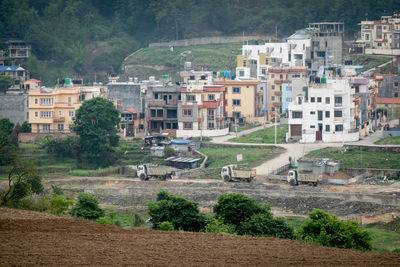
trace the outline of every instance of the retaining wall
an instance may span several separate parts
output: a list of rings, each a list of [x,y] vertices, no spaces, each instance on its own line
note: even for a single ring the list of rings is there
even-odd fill
[[[375,151],[379,151],[396,152],[400,152],[400,145],[381,146],[373,145],[357,145],[350,144],[346,145],[343,145],[346,147],[358,149],[368,148],[368,150]]]
[[[400,177],[400,169],[386,170],[388,169],[377,169],[357,168],[341,168],[341,171],[353,177],[363,175],[367,176],[384,177],[385,175],[391,177]]]
[[[20,133],[18,136],[18,138],[19,142],[24,143],[30,143],[38,141],[44,138],[48,135],[50,135],[56,138],[62,138],[72,136],[76,136],[76,134],[74,133]]]

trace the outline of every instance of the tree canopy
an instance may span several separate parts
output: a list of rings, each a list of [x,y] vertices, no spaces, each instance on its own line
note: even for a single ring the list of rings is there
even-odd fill
[[[73,129],[79,136],[79,142],[81,151],[83,154],[83,159],[98,166],[106,166],[113,163],[113,147],[119,144],[119,136],[115,133],[117,133],[116,127],[119,122],[119,114],[111,101],[103,98],[98,97],[83,102],[82,106],[77,110],[74,119]]]

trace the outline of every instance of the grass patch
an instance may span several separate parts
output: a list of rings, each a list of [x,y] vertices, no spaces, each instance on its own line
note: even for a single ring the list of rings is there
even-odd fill
[[[393,137],[389,137],[382,139],[379,140],[374,143],[374,144],[381,145],[399,145],[400,143],[400,136],[397,136]]]
[[[247,130],[260,126],[261,125],[240,125],[242,126],[237,126],[237,132],[241,132]],[[236,131],[234,126],[232,130],[233,130],[234,133]]]
[[[128,213],[124,213],[113,211],[113,207],[108,212],[106,207],[106,214],[104,217],[108,223],[109,224],[111,224],[123,227],[141,227],[146,226],[146,220],[150,217],[148,214]]]
[[[385,169],[398,169],[400,165],[400,153],[396,152],[378,151],[373,151],[366,148],[361,149],[349,148],[349,147],[344,150],[343,148],[335,148],[329,147],[318,150],[313,151],[307,154],[306,153],[306,157],[331,158],[340,161],[341,168],[362,168]]]
[[[348,59],[352,60],[354,66],[355,65],[360,65],[364,67],[364,71],[374,68],[387,62],[392,59],[390,58],[392,57],[379,56],[373,55],[355,54],[351,54],[346,56]]]
[[[217,178],[220,177],[220,168],[226,165],[231,164],[236,164],[240,167],[245,167],[252,168],[258,166],[263,163],[281,154],[284,150],[283,148],[279,148],[274,146],[262,147],[253,146],[249,147],[223,147],[216,145],[211,147],[201,148],[199,151],[207,155],[208,156],[208,160],[206,164],[207,177]],[[243,160],[238,163],[235,155],[242,154]]]
[[[268,128],[256,131],[246,135],[239,137],[230,139],[228,140],[232,142],[245,143],[266,143],[273,144],[275,141],[275,127],[268,127]],[[285,142],[286,134],[288,131],[288,125],[280,125],[278,126],[277,127],[277,142],[278,144],[283,143]]]

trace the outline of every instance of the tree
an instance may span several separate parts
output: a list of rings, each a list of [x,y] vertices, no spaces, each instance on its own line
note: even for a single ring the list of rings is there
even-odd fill
[[[119,114],[110,100],[98,97],[83,102],[82,106],[77,110],[74,119],[73,129],[79,136],[79,142],[81,150],[86,158],[87,161],[98,166],[105,166],[113,164],[113,147],[118,144],[119,138],[116,133],[117,133],[116,127],[119,122]]]
[[[15,159],[16,155],[15,151],[15,147],[12,144],[11,139],[11,135],[13,131],[14,124],[7,118],[1,118],[0,121],[0,165],[7,165]]]
[[[37,173],[36,169],[32,163],[22,160],[17,157],[13,159],[9,167],[8,176],[8,189],[2,193],[1,201],[3,205],[7,205],[10,201],[16,202],[32,193],[36,193],[38,194],[43,192],[43,186],[41,180],[42,180],[41,176]]]
[[[4,92],[13,85],[14,85],[14,80],[11,76],[7,75],[0,75],[0,92]]]
[[[158,193],[157,197],[157,201],[153,201],[148,203],[149,214],[151,218],[150,220],[153,224],[153,229],[159,229],[161,223],[166,222],[170,222],[173,226],[175,230],[193,231],[195,232],[202,231],[205,226],[205,216],[199,212],[198,207],[198,203],[188,200],[183,197],[174,195],[166,191],[163,190]]]
[[[329,214],[321,210],[317,209],[309,214],[309,220],[308,218],[300,231],[300,237],[306,241],[314,242],[325,246],[343,248],[365,250],[371,250],[372,247],[371,242],[372,238],[369,232],[361,230],[357,222],[353,221],[344,222],[340,220],[335,216]]]
[[[87,194],[83,193],[85,194],[81,194],[78,196],[78,200],[77,202],[71,210],[70,213],[72,216],[91,220],[95,220],[99,218],[104,216],[104,210],[100,208],[98,204],[98,200],[91,194]]]
[[[25,120],[21,126],[21,132],[26,133],[30,133],[31,131],[31,124],[30,124],[26,121]]]
[[[269,214],[269,211],[262,207],[254,199],[242,194],[233,193],[229,194],[226,194],[219,196],[217,203],[214,207],[214,210],[218,219],[222,219],[225,224],[229,224],[233,225],[237,228],[239,227],[240,223],[249,219],[255,214],[264,212]]]

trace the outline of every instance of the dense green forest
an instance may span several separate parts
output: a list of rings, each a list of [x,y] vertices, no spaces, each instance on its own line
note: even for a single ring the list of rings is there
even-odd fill
[[[96,72],[98,78],[105,77],[109,73],[117,73],[124,58],[132,52],[148,43],[203,36],[220,35],[263,34],[275,34],[276,28],[279,38],[288,35],[295,30],[306,26],[308,22],[329,21],[345,22],[348,39],[353,39],[355,33],[358,29],[357,23],[366,19],[377,19],[382,15],[400,11],[400,0],[231,0],[81,0],[1,0],[0,5],[0,38],[4,40],[8,38],[20,38],[32,43],[33,55],[26,64],[33,77],[40,78],[47,84],[54,84],[57,77],[74,76],[84,77],[87,82],[93,81]]]

